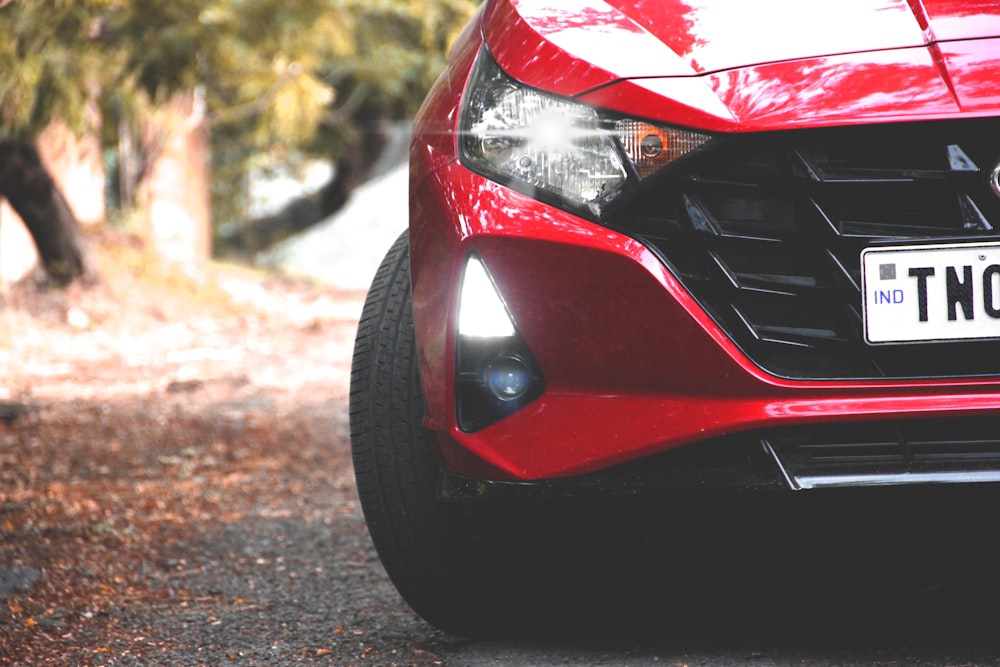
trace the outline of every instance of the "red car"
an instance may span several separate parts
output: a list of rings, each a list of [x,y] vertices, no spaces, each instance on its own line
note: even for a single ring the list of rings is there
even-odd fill
[[[843,0],[836,2],[696,0],[489,0],[457,41],[449,64],[416,118],[412,145],[409,231],[391,248],[372,286],[359,328],[352,374],[351,433],[359,494],[375,546],[393,582],[411,606],[434,625],[459,634],[481,634],[571,614],[611,571],[629,560],[615,522],[597,523],[598,509],[625,497],[668,506],[685,490],[761,490],[778,494],[827,488],[1000,482],[1000,32],[1000,5],[994,0]],[[576,503],[576,519],[545,524],[551,508]]]

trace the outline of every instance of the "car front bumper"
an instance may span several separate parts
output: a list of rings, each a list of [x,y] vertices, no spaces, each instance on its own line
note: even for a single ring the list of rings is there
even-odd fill
[[[787,427],[950,419],[994,415],[1000,408],[1000,383],[992,379],[841,381],[795,381],[771,376],[752,363],[685,290],[657,256],[637,240],[539,202],[483,178],[453,161],[422,174],[416,169],[411,196],[411,257],[416,330],[429,426],[439,434],[446,467],[454,472],[512,480],[530,480],[585,475],[672,450],[743,433],[762,433]],[[483,259],[546,381],[546,391],[527,407],[477,432],[465,433],[455,425],[455,330],[457,286],[464,258],[473,250]],[[853,478],[858,484],[903,481],[943,481],[935,473],[949,473],[949,467],[918,478],[910,468]],[[858,436],[852,440],[880,442],[886,437]],[[977,466],[961,465],[963,482]],[[955,439],[969,439],[957,431]]]

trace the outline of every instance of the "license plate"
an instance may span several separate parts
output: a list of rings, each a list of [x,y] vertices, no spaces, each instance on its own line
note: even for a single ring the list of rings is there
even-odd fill
[[[948,244],[876,247],[865,249],[862,253],[863,312],[865,339],[870,344],[959,341],[963,340],[1000,338],[1000,242],[973,244]]]

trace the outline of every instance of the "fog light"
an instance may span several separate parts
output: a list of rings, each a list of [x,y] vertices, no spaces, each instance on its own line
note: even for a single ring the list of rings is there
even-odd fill
[[[492,393],[502,401],[514,401],[522,398],[530,386],[533,375],[525,363],[517,357],[511,356],[504,356],[489,364],[486,369],[485,376],[486,383]]]
[[[545,381],[505,302],[501,292],[481,258],[473,253],[468,256],[462,275],[458,298],[455,383],[456,421],[461,430],[470,433],[486,427],[520,410],[541,396],[545,388]]]

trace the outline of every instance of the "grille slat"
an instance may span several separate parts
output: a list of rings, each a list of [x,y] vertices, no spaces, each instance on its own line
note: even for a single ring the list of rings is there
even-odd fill
[[[715,146],[661,174],[644,195],[606,222],[650,246],[737,345],[763,370],[792,379],[844,379],[983,376],[1000,374],[1000,359],[995,343],[971,342],[872,347],[862,342],[860,252],[871,243],[1000,239],[995,230],[1000,223],[1000,200],[989,187],[989,171],[1000,162],[1000,121],[991,120],[911,124],[723,138]]]
[[[956,169],[954,162],[949,162],[946,169],[942,162],[942,168],[899,167],[895,168],[881,166],[849,165],[841,161],[826,159],[818,159],[804,151],[796,149],[792,151],[791,156],[805,171],[812,182],[821,183],[911,183],[936,180],[948,181],[956,170],[967,171],[977,171],[978,167],[970,160]],[[958,147],[950,146],[944,149],[948,151]],[[824,155],[829,156],[827,152],[823,151]]]
[[[1000,417],[977,417],[973,418],[882,423],[837,424],[818,427],[796,427],[772,431],[761,435],[761,442],[765,450],[771,452],[788,479],[799,488],[860,484],[956,481],[1000,481],[1000,435]]]
[[[834,275],[838,277],[846,287],[850,290],[852,295],[856,294],[860,294],[860,288],[861,280],[860,271],[857,267],[852,271],[845,262],[841,260],[833,250],[827,248],[827,257],[830,261],[834,270]]]
[[[839,334],[835,331],[830,329],[820,329],[810,328],[757,325],[758,332],[762,334],[762,338],[778,341],[794,341],[798,340],[804,343],[835,342],[849,342],[848,338]]]
[[[946,181],[950,179],[952,172],[931,170],[921,171],[901,170],[897,171],[885,170],[874,170],[859,169],[851,171],[843,170],[825,170],[818,175],[818,182],[825,183],[864,184],[913,183],[935,180]]]

